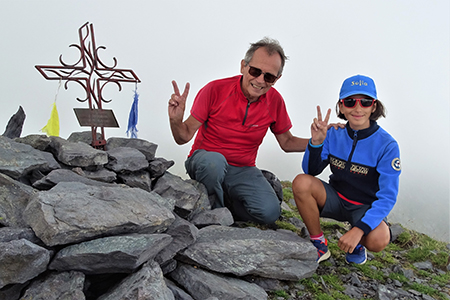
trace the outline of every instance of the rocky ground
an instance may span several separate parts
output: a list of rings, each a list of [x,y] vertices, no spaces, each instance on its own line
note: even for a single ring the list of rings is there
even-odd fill
[[[350,265],[345,262],[345,255],[337,246],[338,239],[348,229],[347,224],[322,219],[322,226],[329,241],[329,248],[332,253],[331,258],[320,263],[319,267],[313,277],[304,279],[299,282],[282,285],[275,291],[270,293],[270,299],[276,300],[317,299],[323,300],[334,299],[378,299],[383,300],[406,299],[450,299],[450,266],[449,262],[450,244],[435,241],[425,235],[403,228],[398,224],[392,224],[393,241],[385,250],[379,253],[368,253],[368,261],[363,265]],[[295,210],[289,182],[283,182],[284,201],[288,204],[284,206],[283,220],[278,222],[276,226],[292,230],[297,230],[300,235],[306,236],[305,229],[298,222],[299,215]]]
[[[392,224],[393,242],[382,253],[370,254],[368,261],[364,266],[346,265],[343,254],[336,245],[339,238],[348,229],[346,224],[323,219],[323,227],[333,257],[319,265],[315,261],[316,251],[307,238],[307,231],[296,210],[289,182],[274,182],[272,177],[268,178],[283,201],[283,216],[275,225],[264,228],[241,228],[255,225],[235,223],[228,208],[210,210],[210,200],[203,185],[176,176],[166,171],[174,163],[155,155],[157,145],[144,140],[115,138],[108,139],[105,151],[94,149],[85,141],[91,132],[72,135],[67,139],[34,135],[14,140],[0,136],[0,260],[0,300],[50,299],[97,300],[101,299],[234,300],[238,299],[271,300],[294,299],[449,299],[450,284],[449,245],[437,242],[424,235],[403,228],[398,224]]]

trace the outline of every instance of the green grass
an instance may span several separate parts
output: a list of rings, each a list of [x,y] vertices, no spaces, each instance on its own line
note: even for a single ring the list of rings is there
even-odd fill
[[[405,228],[395,242],[391,243],[382,251],[378,253],[372,253],[374,257],[363,265],[346,265],[345,260],[345,254],[337,245],[337,241],[333,237],[338,230],[342,235],[349,229],[347,224],[327,219],[321,221],[321,226],[325,236],[329,237],[329,248],[336,265],[338,274],[329,274],[321,275],[315,274],[311,277],[300,280],[299,283],[304,286],[304,290],[298,292],[299,296],[305,295],[309,299],[310,294],[314,300],[330,300],[335,299],[350,300],[351,298],[343,294],[344,284],[338,275],[346,275],[353,272],[357,272],[361,281],[374,280],[384,284],[387,280],[398,280],[402,285],[402,289],[407,291],[412,289],[440,300],[447,300],[446,296],[434,288],[429,286],[410,281],[405,275],[393,272],[382,272],[386,269],[392,271],[392,266],[398,265],[405,269],[413,270],[415,277],[424,280],[432,279],[430,284],[444,288],[450,281],[450,272],[446,269],[449,262],[450,252],[445,243],[434,240],[423,234]],[[294,218],[301,219],[296,207],[292,207],[288,202],[293,196],[290,182],[282,181],[284,201],[288,204],[293,211],[283,211],[282,215],[285,219]],[[434,267],[443,271],[438,275],[427,271],[419,270],[413,266],[415,262],[430,261]],[[269,292],[269,299],[272,300],[280,298],[289,299],[289,295],[284,291]],[[281,228],[291,230],[298,233],[298,229],[288,222],[280,222],[276,224]],[[321,268],[335,268],[330,261],[321,262]]]

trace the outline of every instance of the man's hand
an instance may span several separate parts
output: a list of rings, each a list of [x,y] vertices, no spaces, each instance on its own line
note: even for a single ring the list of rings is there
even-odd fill
[[[330,129],[332,127],[336,130],[340,128],[345,128],[346,124],[344,123],[330,123],[332,124],[328,124],[327,129]]]
[[[175,92],[171,96],[168,109],[170,125],[173,137],[176,143],[180,145],[184,144],[190,141],[196,132],[200,127],[202,123],[198,121],[190,115],[183,123],[183,120],[186,102],[190,87],[190,83],[186,83],[186,85],[183,94],[181,94],[175,81],[171,81]]]
[[[327,127],[331,112],[331,109],[328,109],[326,116],[324,120],[322,120],[322,115],[321,111],[320,106],[317,106],[317,118],[314,118],[313,122],[311,125],[311,143],[314,145],[318,145],[322,144],[326,137],[328,127]]]
[[[169,119],[172,121],[178,122],[182,122],[183,120],[184,113],[185,109],[186,100],[188,96],[190,85],[191,84],[187,83],[186,84],[183,94],[180,94],[179,88],[178,87],[176,81],[172,81],[173,89],[174,87],[174,92],[169,100],[169,105],[168,109]]]

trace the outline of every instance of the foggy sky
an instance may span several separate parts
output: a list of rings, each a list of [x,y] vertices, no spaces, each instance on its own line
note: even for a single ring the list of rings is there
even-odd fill
[[[391,215],[392,220],[445,241],[450,241],[449,164],[445,155],[449,153],[450,111],[449,71],[450,35],[450,5],[447,0],[435,1],[293,1],[188,1],[45,1],[4,0],[0,2],[0,36],[2,43],[0,63],[1,104],[0,117],[5,127],[10,117],[22,106],[27,116],[22,135],[35,134],[47,123],[59,82],[46,80],[35,70],[34,65],[59,65],[60,54],[66,63],[75,63],[79,57],[78,51],[69,45],[78,43],[78,29],[86,22],[93,23],[97,46],[106,46],[98,53],[104,63],[111,65],[115,56],[119,68],[133,69],[142,81],[138,86],[140,97],[139,108],[138,137],[158,144],[157,156],[176,161],[169,171],[186,179],[184,161],[192,144],[177,146],[171,136],[167,113],[167,102],[172,92],[171,80],[176,80],[181,87],[190,81],[191,89],[187,104],[186,118],[197,91],[211,80],[239,74],[241,60],[250,44],[266,36],[279,40],[289,57],[282,78],[274,85],[284,98],[293,123],[292,134],[302,137],[310,137],[310,124],[316,113],[316,105],[333,109],[331,122],[339,122],[333,111],[343,79],[356,74],[368,75],[375,80],[379,98],[387,108],[388,115],[378,123],[399,141],[403,168],[398,201]],[[292,180],[301,170],[302,153],[283,153],[270,131],[260,148],[256,166],[272,171],[282,180]],[[72,108],[87,108],[87,104],[76,101],[76,97],[84,97],[84,90],[75,83],[69,83],[67,91],[62,87],[56,97],[61,129],[60,136],[66,138],[73,132],[91,129],[79,126]],[[105,129],[107,137],[124,137],[135,84],[124,83],[120,92],[115,84],[105,88],[105,96],[113,101],[102,107],[113,110],[120,125],[119,129]]]

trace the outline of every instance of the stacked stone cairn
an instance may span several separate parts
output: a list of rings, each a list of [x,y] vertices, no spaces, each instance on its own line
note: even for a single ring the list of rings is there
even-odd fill
[[[233,226],[234,221],[229,210],[225,208],[211,210],[211,204],[204,186],[193,180],[185,180],[167,171],[175,162],[156,156],[157,145],[142,139],[108,138],[105,150],[94,149],[90,144],[91,131],[74,133],[67,139],[37,135],[13,138],[0,135],[0,300],[58,299],[75,300],[89,299],[108,300],[131,299],[231,299],[268,299],[267,293],[276,282],[295,281],[312,276],[317,268],[316,251],[310,242],[289,231],[283,230],[263,230],[253,227]]]

